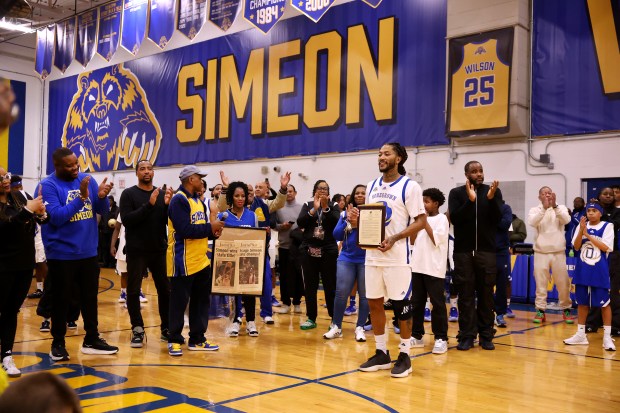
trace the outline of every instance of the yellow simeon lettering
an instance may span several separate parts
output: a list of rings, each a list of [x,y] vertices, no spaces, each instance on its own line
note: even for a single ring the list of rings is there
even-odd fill
[[[204,68],[200,62],[181,67],[178,77],[178,98],[177,105],[181,111],[188,111],[192,113],[191,122],[191,127],[187,127],[188,121],[183,119],[177,121],[177,140],[182,143],[195,142],[200,139],[202,132],[202,124],[203,102],[201,96],[197,94],[188,95],[188,82],[193,81],[194,87],[204,85]]]
[[[588,0],[587,2],[597,55],[603,85],[604,93],[608,94],[620,92],[620,78],[618,75],[618,69],[620,66],[620,54],[617,33],[611,1],[607,0]]]

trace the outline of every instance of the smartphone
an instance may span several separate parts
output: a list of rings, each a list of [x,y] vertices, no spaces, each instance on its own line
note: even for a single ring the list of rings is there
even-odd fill
[[[161,187],[161,191],[165,192],[167,188],[167,185],[165,184]]]

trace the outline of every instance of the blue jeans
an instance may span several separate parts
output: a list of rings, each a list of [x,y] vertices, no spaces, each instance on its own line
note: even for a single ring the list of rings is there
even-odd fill
[[[365,280],[365,263],[358,264],[339,260],[337,263],[336,287],[332,323],[341,328],[344,314],[349,296],[355,282],[357,281],[359,297],[359,302],[358,317],[356,326],[364,326],[368,318],[369,312],[369,305],[366,297]]]
[[[272,303],[272,271],[271,271],[269,255],[266,253],[265,269],[265,273],[263,285],[263,293],[260,299],[260,315],[262,318],[269,317],[273,316]]]

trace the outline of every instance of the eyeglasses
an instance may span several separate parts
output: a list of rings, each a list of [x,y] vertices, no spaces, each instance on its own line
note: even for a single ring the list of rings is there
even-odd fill
[[[317,190],[328,191],[329,189],[329,188],[325,186],[319,186],[316,188]]]
[[[8,172],[4,175],[0,175],[0,180],[2,181],[7,180],[11,180],[12,174],[9,172]]]

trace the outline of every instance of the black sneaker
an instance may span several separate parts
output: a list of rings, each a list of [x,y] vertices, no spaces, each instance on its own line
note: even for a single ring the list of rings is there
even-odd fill
[[[135,348],[142,348],[145,337],[145,333],[144,328],[140,326],[137,326],[132,329],[132,337],[130,343],[130,347]]]
[[[43,291],[39,289],[38,289],[32,293],[28,295],[27,296],[28,299],[38,299],[42,297],[43,295]]]
[[[411,361],[408,355],[402,352],[400,352],[397,360],[396,361],[394,366],[391,371],[391,377],[399,378],[406,377],[412,373]]]
[[[67,328],[70,329],[77,329],[78,327],[76,322],[74,321],[71,321],[67,322]]]
[[[109,345],[104,339],[99,337],[91,342],[83,342],[81,350],[83,354],[105,355],[109,355],[117,353],[119,349],[117,347]]]
[[[65,348],[64,344],[55,344],[57,345],[53,345],[49,354],[51,359],[54,361],[66,361],[70,359],[69,355]]]
[[[163,342],[168,342],[169,338],[169,330],[166,328],[165,328],[161,330],[160,340]]]
[[[44,320],[41,325],[40,330],[40,332],[50,332],[51,329],[51,325],[49,320]]]
[[[495,350],[495,347],[492,341],[491,340],[481,339],[479,345],[480,343],[480,347],[485,350]]]
[[[360,365],[359,370],[365,372],[374,372],[380,370],[386,370],[391,368],[391,361],[388,350],[386,354],[381,350],[377,349],[375,355],[370,358],[364,363]]]
[[[465,338],[460,340],[457,346],[457,350],[465,351],[469,350],[473,347],[474,343],[474,342],[473,338]]]

